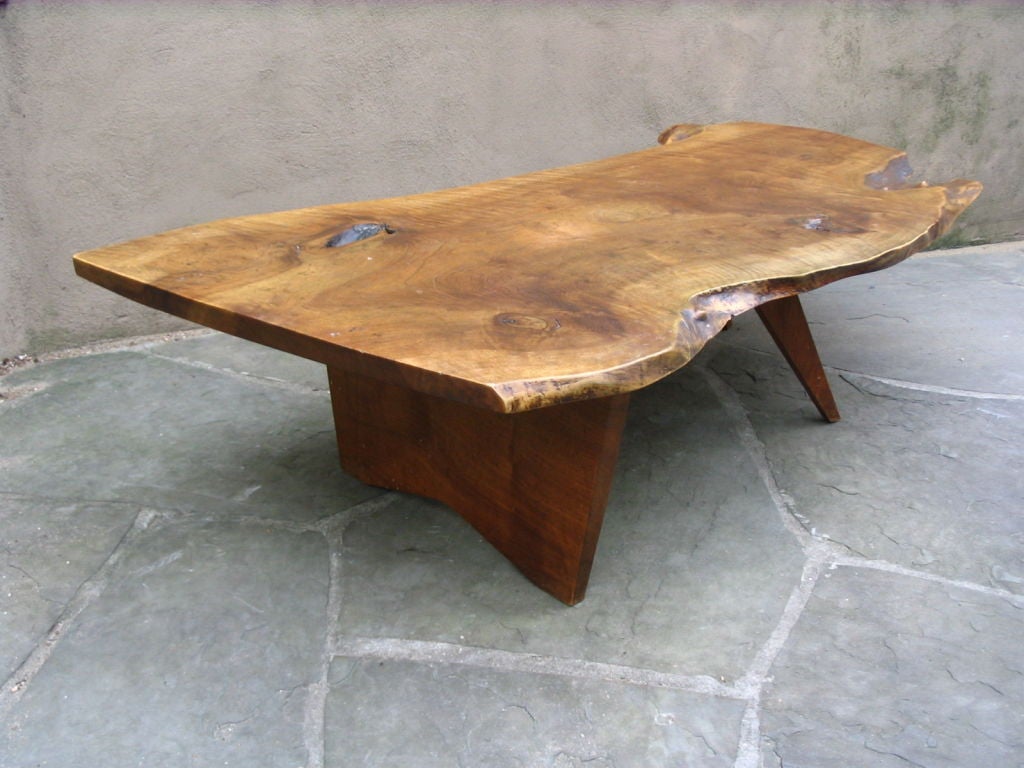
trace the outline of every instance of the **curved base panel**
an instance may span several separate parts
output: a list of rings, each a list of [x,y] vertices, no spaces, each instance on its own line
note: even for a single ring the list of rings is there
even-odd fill
[[[564,404],[516,414],[501,414],[431,396],[349,372],[329,368],[330,385],[342,468],[365,483],[433,498],[451,506],[533,582],[569,606],[583,599],[599,534],[627,412],[628,394]]]

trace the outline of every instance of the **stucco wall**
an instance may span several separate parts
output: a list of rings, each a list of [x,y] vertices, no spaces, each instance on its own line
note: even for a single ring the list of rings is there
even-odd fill
[[[1024,230],[1024,127],[1020,122],[1024,104],[1024,12],[1019,3],[967,2],[433,2],[325,3],[71,2],[13,0],[0,7],[0,142],[0,355],[42,351],[101,338],[157,331],[182,324],[101,290],[73,276],[69,256],[76,251],[195,222],[232,215],[429,190],[651,146],[659,130],[675,122],[770,121],[828,129],[907,149],[920,178],[975,177],[986,182],[986,193],[962,222],[961,239],[992,240],[1019,237]]]

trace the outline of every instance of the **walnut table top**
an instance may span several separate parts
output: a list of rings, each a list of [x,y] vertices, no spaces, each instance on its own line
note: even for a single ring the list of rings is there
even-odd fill
[[[136,301],[220,330],[325,363],[329,367],[343,466],[367,482],[441,498],[456,509],[537,583],[568,603],[582,598],[625,415],[626,395],[682,367],[736,314],[756,308],[826,419],[839,418],[795,294],[849,276],[889,266],[933,242],[981,192],[978,182],[909,183],[910,169],[903,152],[827,132],[762,123],[672,127],[659,137],[662,145],[610,158],[468,186],[396,198],[330,205],[214,221],[75,255],[77,274]],[[568,458],[548,477],[556,443]],[[566,429],[579,436],[565,446]]]

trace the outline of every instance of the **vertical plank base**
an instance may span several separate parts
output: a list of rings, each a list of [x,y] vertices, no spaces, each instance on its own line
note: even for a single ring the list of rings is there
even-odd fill
[[[758,314],[773,339],[822,416],[827,422],[836,422],[841,418],[839,413],[798,296],[793,295],[765,303],[757,307]]]
[[[552,406],[516,414],[501,414],[413,391],[350,372],[328,368],[341,467],[365,483],[433,498],[453,508],[537,585],[570,606],[583,599],[599,535],[627,412],[628,394]]]

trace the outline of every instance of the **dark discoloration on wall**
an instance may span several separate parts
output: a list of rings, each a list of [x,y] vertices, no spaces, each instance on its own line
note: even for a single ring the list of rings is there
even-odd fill
[[[981,142],[992,105],[991,88],[991,74],[985,71],[963,72],[952,59],[936,68],[922,69],[905,62],[883,71],[893,92],[909,92],[913,94],[920,113],[930,118],[922,134],[914,137],[919,146],[926,152],[933,152],[939,145],[941,139],[952,132],[956,132],[956,138],[968,146],[976,146]],[[910,139],[903,124],[894,119],[891,129],[907,143]]]

